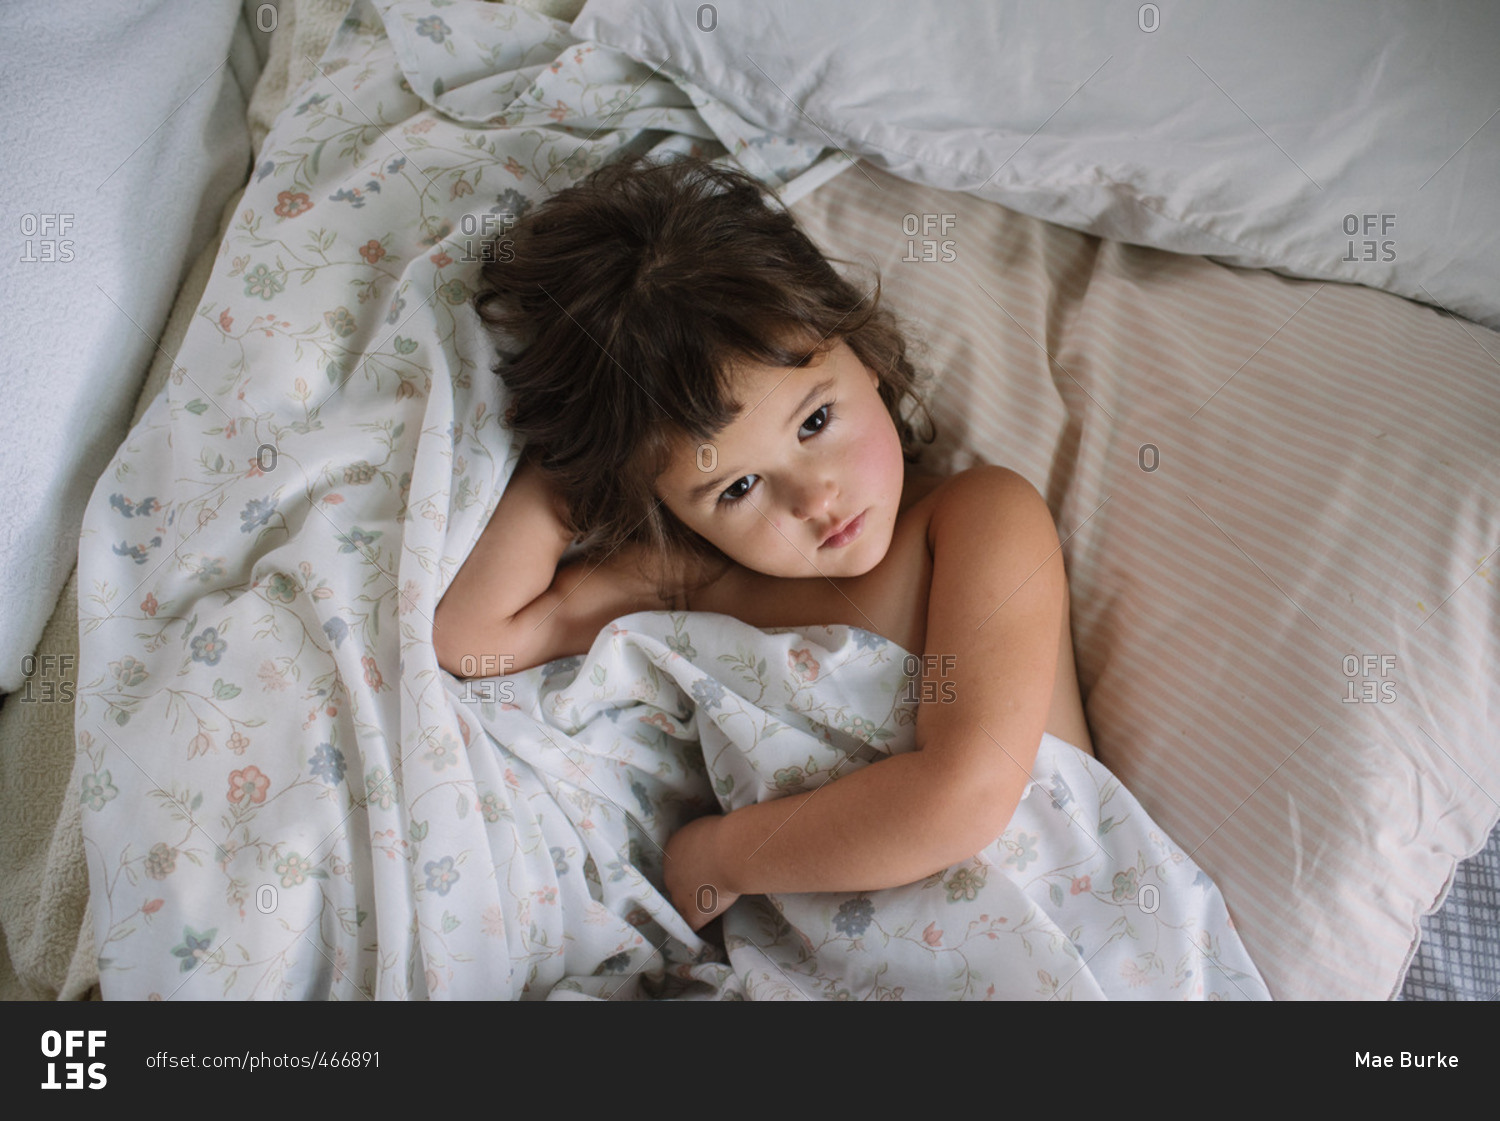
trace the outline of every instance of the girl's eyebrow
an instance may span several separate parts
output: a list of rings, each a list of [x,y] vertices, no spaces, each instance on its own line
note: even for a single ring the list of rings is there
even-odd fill
[[[694,505],[700,505],[711,495],[722,488],[727,482],[740,476],[741,472],[725,472],[693,488],[689,493],[689,502]],[[836,383],[836,378],[829,376],[813,386],[789,415],[787,422],[789,424],[803,417],[805,411],[816,398],[832,389]]]

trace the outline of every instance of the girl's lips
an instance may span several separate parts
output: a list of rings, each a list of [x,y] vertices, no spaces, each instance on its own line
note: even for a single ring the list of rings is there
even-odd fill
[[[832,535],[823,542],[821,548],[837,548],[849,544],[859,536],[862,530],[865,512],[862,512],[846,524],[845,528],[839,532]]]

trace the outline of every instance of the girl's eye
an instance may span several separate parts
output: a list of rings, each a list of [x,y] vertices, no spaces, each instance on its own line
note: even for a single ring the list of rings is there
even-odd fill
[[[827,403],[805,420],[799,431],[799,436],[807,437],[816,434],[828,425],[832,418],[831,403]]]
[[[806,439],[818,434],[828,426],[833,418],[832,407],[833,402],[829,402],[822,406],[804,421],[798,432],[799,438]],[[737,480],[722,492],[719,501],[725,504],[734,504],[747,496],[758,481],[758,476],[748,475]]]
[[[757,476],[749,475],[737,480],[721,494],[721,501],[729,503],[737,502],[746,496],[753,487]]]

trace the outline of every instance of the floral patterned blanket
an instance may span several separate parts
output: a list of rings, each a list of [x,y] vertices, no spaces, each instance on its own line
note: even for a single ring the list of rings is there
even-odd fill
[[[91,496],[80,541],[80,670],[75,719],[91,909],[107,999],[915,996],[1265,995],[1214,890],[1094,762],[1044,741],[1036,785],[1007,835],[971,863],[895,893],[741,901],[725,919],[723,948],[695,937],[655,891],[659,847],[688,815],[810,785],[904,745],[913,713],[900,703],[902,654],[860,630],[768,635],[721,616],[631,615],[603,633],[588,658],[462,684],[439,668],[430,643],[433,609],[492,514],[516,461],[488,339],[467,303],[484,253],[537,200],[627,150],[734,156],[791,200],[847,165],[845,158],[760,133],[691,87],[598,45],[573,41],[566,25],[509,5],[358,0],[316,70],[270,132],[165,389],[128,436]]]
[[[658,892],[664,842],[688,817],[800,792],[914,746],[920,660],[876,634],[844,626],[762,631],[722,614],[643,613],[616,620],[589,652],[524,674],[457,685],[481,814],[508,840],[507,883],[526,891],[484,920],[527,968],[526,984],[555,996],[775,999],[1270,999],[1215,887],[1098,761],[1049,734],[1044,737],[1027,791],[1006,833],[972,859],[912,885],[877,892],[741,898],[723,917],[723,948],[699,940]],[[457,853],[429,866],[428,888],[443,894],[475,853]]]

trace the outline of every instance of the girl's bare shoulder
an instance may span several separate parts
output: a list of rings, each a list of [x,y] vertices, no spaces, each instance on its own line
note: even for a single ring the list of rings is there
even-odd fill
[[[933,547],[940,527],[946,522],[961,527],[996,526],[1009,520],[1005,514],[1024,506],[1045,508],[1045,501],[1025,477],[1006,467],[990,464],[981,464],[942,478],[936,478],[916,503],[923,507],[929,547]]]

